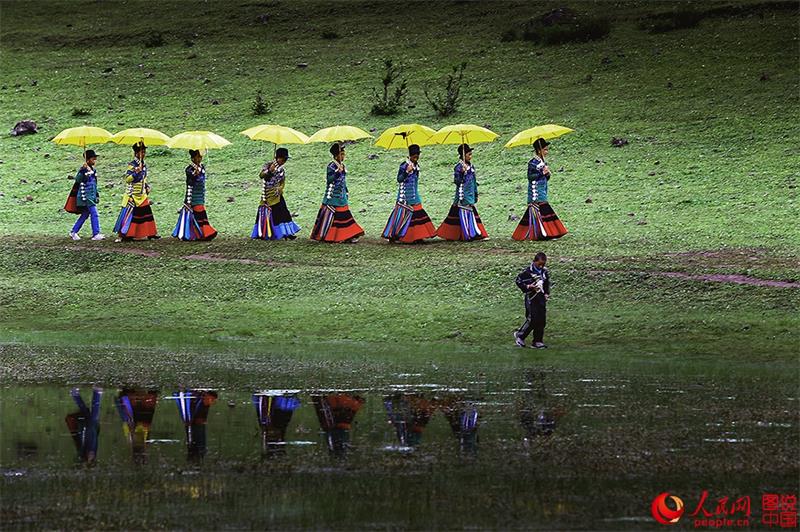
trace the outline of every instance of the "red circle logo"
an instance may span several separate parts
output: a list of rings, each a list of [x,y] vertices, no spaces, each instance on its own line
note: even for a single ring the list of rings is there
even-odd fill
[[[653,518],[661,524],[669,525],[678,522],[684,511],[684,502],[678,497],[664,492],[655,497],[651,505],[651,510]],[[675,509],[669,508],[667,502],[668,497],[675,505]]]

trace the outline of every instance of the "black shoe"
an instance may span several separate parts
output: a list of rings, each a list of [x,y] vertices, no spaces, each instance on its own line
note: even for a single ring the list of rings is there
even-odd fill
[[[157,239],[161,239],[162,237],[159,235],[151,235],[153,236],[149,236],[148,239],[153,240]]]
[[[542,342],[534,342],[531,347],[537,349],[546,349],[548,346]]]

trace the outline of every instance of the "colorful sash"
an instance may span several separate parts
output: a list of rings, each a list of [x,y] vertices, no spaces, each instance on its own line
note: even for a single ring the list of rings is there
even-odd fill
[[[318,235],[320,239],[324,239],[332,225],[334,220],[336,210],[335,207],[328,205],[324,205],[320,214],[320,220],[317,228],[318,230]]]
[[[266,205],[262,205],[258,207],[255,227],[251,235],[251,238],[264,238],[271,239],[274,235],[274,230],[272,220],[272,208]]]
[[[481,235],[481,233],[476,221],[473,206],[459,206],[459,218],[461,230],[466,240],[471,240]]]
[[[203,237],[203,233],[198,223],[195,218],[193,210],[188,206],[184,204],[181,208],[176,226],[171,236],[184,240],[189,241],[201,239]]]
[[[526,215],[528,218],[528,228],[526,232],[525,239],[533,239],[537,240],[545,238],[548,236],[545,230],[538,204],[534,203],[530,203]]]
[[[404,237],[407,232],[411,222],[413,214],[413,207],[406,204],[398,202],[393,209],[383,233],[384,238],[395,240]]]

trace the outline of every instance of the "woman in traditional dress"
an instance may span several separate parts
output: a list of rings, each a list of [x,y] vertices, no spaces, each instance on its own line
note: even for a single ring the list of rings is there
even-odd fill
[[[419,145],[413,144],[408,147],[409,158],[400,165],[397,176],[398,186],[398,193],[395,206],[384,229],[383,236],[391,242],[418,243],[436,236],[436,230],[422,205],[418,192],[418,185],[420,170],[418,163],[421,151]]]
[[[529,161],[527,175],[529,183],[528,188],[528,206],[512,236],[516,240],[540,240],[553,239],[567,234],[567,230],[548,202],[548,182],[551,176],[550,170],[545,161],[548,151],[549,143],[542,138],[538,138],[534,143],[535,156]]]
[[[147,181],[148,171],[144,158],[147,149],[144,143],[140,142],[133,145],[134,158],[128,165],[125,177],[126,189],[122,202],[122,207],[114,228],[114,232],[118,233],[118,241],[153,239],[159,238],[149,198],[150,186]]]
[[[454,168],[454,182],[456,189],[453,203],[446,218],[437,230],[436,235],[446,240],[458,240],[469,241],[489,238],[475,206],[478,200],[478,185],[476,177],[476,170],[472,162],[472,148],[466,144],[462,144],[458,147],[459,161]]]
[[[286,204],[283,194],[285,183],[285,171],[284,166],[289,158],[288,150],[284,148],[278,148],[275,153],[275,159],[264,165],[260,173],[263,184],[261,199],[257,212],[256,220],[251,235],[252,239],[276,240],[285,239],[295,239],[300,227],[294,222]]]
[[[192,161],[185,169],[186,181],[186,191],[185,202],[180,212],[178,221],[172,235],[183,240],[210,240],[217,236],[217,232],[209,223],[205,207],[206,170],[202,162],[203,154],[198,150],[188,150]]]
[[[78,171],[74,179],[74,183],[64,208],[68,212],[80,215],[69,233],[69,237],[73,240],[80,240],[79,232],[86,220],[90,218],[92,230],[92,240],[102,240],[106,237],[100,232],[99,218],[96,206],[99,201],[99,196],[95,166],[98,155],[92,150],[86,150],[84,157],[84,163]]]
[[[327,242],[345,242],[356,243],[360,236],[364,235],[364,231],[355,221],[348,207],[348,192],[346,182],[346,168],[343,162],[345,158],[345,147],[337,142],[331,146],[330,152],[334,160],[327,166],[326,191],[311,234],[311,239]]]

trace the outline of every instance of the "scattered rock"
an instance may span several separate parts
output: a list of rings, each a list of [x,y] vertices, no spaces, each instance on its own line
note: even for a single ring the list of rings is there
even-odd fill
[[[265,25],[267,24],[271,16],[267,13],[263,13],[265,14],[261,14],[256,17],[256,22],[261,23],[259,24]]]
[[[628,140],[624,138],[620,137],[621,138],[613,137],[612,137],[611,141],[611,145],[614,147],[622,147],[629,144]]]
[[[760,81],[767,81],[771,78],[769,76],[765,71],[760,77]]]
[[[601,160],[597,159],[595,161],[596,164],[601,164],[602,162]]]
[[[652,171],[648,173],[648,176],[655,176],[656,174],[656,172]]]
[[[114,184],[112,183],[107,183],[105,188],[110,189],[114,188]]]
[[[654,165],[658,165],[660,164],[660,160],[659,162],[658,160],[654,162]]]
[[[560,166],[562,167],[559,167],[557,171],[560,172],[564,172],[565,170],[564,166]]]
[[[373,160],[378,159],[379,156],[376,154],[369,154],[367,157],[368,160]]]
[[[211,80],[207,78],[203,79],[202,83],[205,85],[212,83],[211,82]]]
[[[221,102],[217,99],[212,99],[210,103],[213,105],[219,105],[220,103]]]
[[[20,184],[26,184],[28,183],[27,179],[23,179],[25,178],[19,180]]]
[[[302,62],[297,64],[297,68],[305,69],[306,68],[309,66],[308,63]]]
[[[647,221],[643,220],[639,220],[641,221],[638,221],[636,225],[647,225]]]
[[[48,153],[46,153],[42,156],[46,159],[50,157],[50,154]]]
[[[151,79],[149,78],[154,78],[154,73],[150,72],[146,72],[145,74],[145,78]]]
[[[335,90],[331,90],[328,92],[328,96],[335,96],[337,94]]]
[[[371,128],[368,130],[371,132],[376,132],[377,130],[377,128],[373,128],[375,127]]]
[[[197,54],[196,53],[192,53],[186,57],[188,58],[186,59],[195,59],[197,58]]]
[[[519,216],[515,214],[510,214],[508,217],[508,221],[517,221],[519,220]]]
[[[291,213],[291,215],[293,218],[297,218],[299,215],[299,213],[297,212],[293,212],[295,213]]]
[[[635,213],[631,212],[630,211],[627,215],[630,217],[634,217],[635,215]]]
[[[586,204],[590,204],[594,202],[593,201],[591,197],[587,197],[589,198],[586,198],[585,202]]]
[[[491,126],[491,124],[484,124],[483,127],[490,130],[492,129]]]
[[[365,208],[363,208],[359,210],[359,213],[366,213],[367,211],[367,209]]]
[[[606,56],[601,59],[601,64],[606,65],[608,65],[612,63],[612,60],[607,56]]]
[[[236,199],[232,196],[228,197],[226,201],[229,203],[233,203],[235,200]]]
[[[667,82],[666,87],[668,89],[672,89],[673,87],[673,86],[672,82]]]
[[[37,86],[38,84],[38,80],[34,80],[36,79],[30,81],[30,86]]]
[[[14,128],[11,130],[10,134],[13,136],[20,136],[30,134],[38,133],[38,129],[37,125],[34,121],[30,120],[24,120],[15,124]]]
[[[105,73],[109,73],[113,72],[114,68],[111,66],[107,67],[101,72]]]
[[[24,201],[30,202],[34,199],[32,195],[26,195],[24,199],[26,200]]]

